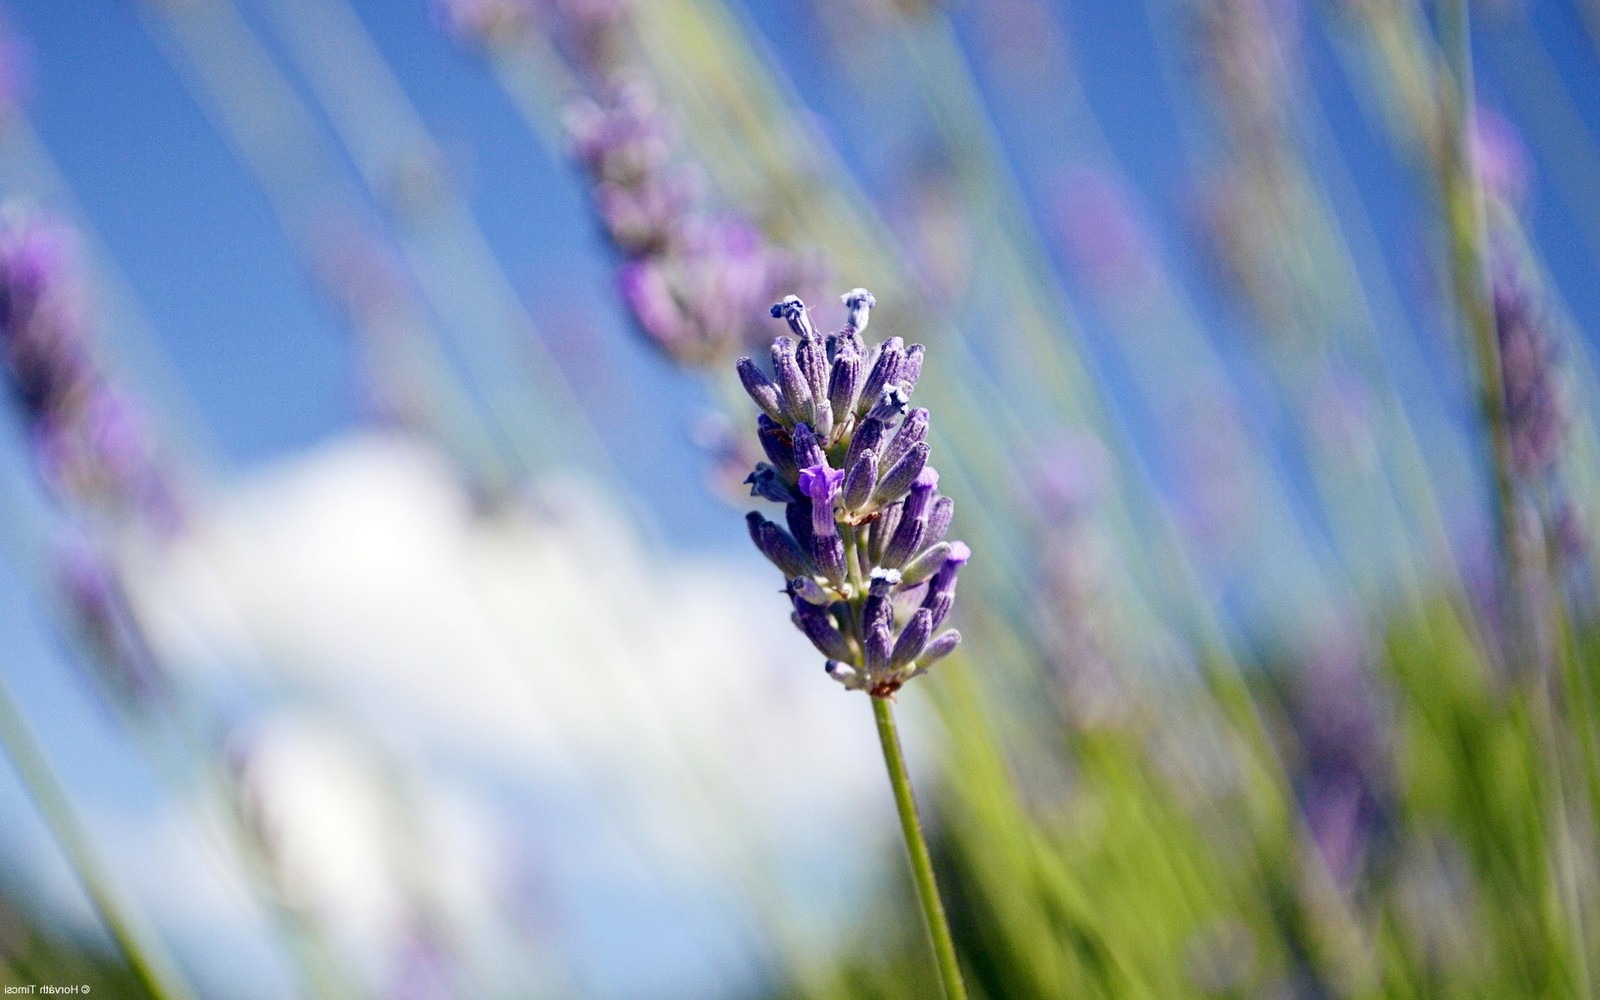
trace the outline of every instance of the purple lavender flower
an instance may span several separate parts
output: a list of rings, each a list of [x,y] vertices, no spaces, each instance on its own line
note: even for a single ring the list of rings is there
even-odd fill
[[[99,662],[116,668],[106,672],[106,680],[120,693],[143,705],[166,695],[169,680],[145,645],[136,623],[131,619],[119,574],[100,550],[83,537],[72,533],[61,540],[54,556],[55,582],[83,637]]]
[[[156,460],[154,446],[140,411],[108,381],[93,357],[84,301],[75,266],[72,235],[65,227],[30,218],[0,230],[0,349],[4,370],[33,439],[41,475],[62,501],[120,520],[137,522],[159,534],[171,533],[178,521],[174,494]]]
[[[59,555],[56,581],[76,623],[120,691],[143,702],[164,694],[167,679],[150,653],[128,608],[116,562],[101,533],[132,529],[160,540],[170,537],[182,524],[175,496],[159,464],[141,412],[106,377],[94,359],[85,301],[75,264],[72,232],[63,226],[39,219],[12,215],[0,230],[0,378],[8,383],[33,444],[41,479],[67,512],[76,530]]]
[[[590,180],[591,199],[600,227],[618,255],[617,288],[635,326],[652,345],[679,362],[714,364],[757,335],[756,311],[783,287],[811,282],[815,266],[769,245],[750,221],[737,214],[707,208],[702,172],[681,156],[671,125],[639,65],[626,0],[434,0],[437,21],[460,40],[502,49],[537,32],[566,62],[581,95],[572,100],[564,115],[573,158]]]
[[[1502,268],[1496,275],[1493,288],[1494,317],[1499,344],[1506,421],[1511,441],[1513,467],[1519,476],[1535,479],[1552,470],[1564,443],[1568,419],[1564,390],[1556,365],[1558,351],[1532,293],[1514,269]]]
[[[533,5],[532,0],[434,0],[432,6],[435,20],[453,35],[463,40],[486,43],[500,41],[527,28]]]
[[[575,157],[591,179],[596,210],[608,238],[622,259],[617,274],[622,296],[638,328],[657,347],[676,359],[706,363],[722,357],[729,349],[747,341],[754,330],[751,317],[782,286],[798,278],[801,268],[788,256],[767,245],[755,227],[735,215],[710,213],[702,207],[699,177],[673,158],[668,132],[650,94],[635,81],[600,103],[583,103],[567,115]]]
[[[751,476],[756,495],[784,503],[789,531],[755,513],[749,515],[752,537],[759,550],[784,573],[796,625],[826,658],[827,672],[847,688],[886,698],[954,649],[961,639],[954,629],[936,633],[953,606],[957,574],[971,556],[966,544],[945,541],[954,503],[938,494],[939,474],[928,465],[927,410],[907,410],[924,349],[890,338],[866,359],[859,335],[875,302],[868,291],[858,288],[843,297],[848,317],[842,330],[823,338],[801,299],[790,295],[772,308],[772,317],[783,319],[799,341],[782,335],[773,342],[771,375],[748,357],[736,363],[743,385],[761,410],[757,432],[768,458]]]
[[[1288,699],[1290,721],[1298,738],[1299,752],[1294,782],[1305,811],[1308,832],[1338,886],[1348,892],[1353,886],[1375,841],[1383,835],[1388,807],[1388,748],[1384,705],[1357,635],[1342,626],[1320,636]]]
[[[1469,136],[1473,158],[1482,190],[1492,198],[1514,205],[1520,204],[1526,198],[1532,174],[1529,152],[1518,129],[1506,117],[1489,107],[1478,105],[1471,118]]]

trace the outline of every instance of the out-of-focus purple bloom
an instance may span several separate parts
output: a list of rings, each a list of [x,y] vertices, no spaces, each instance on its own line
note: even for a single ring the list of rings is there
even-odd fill
[[[117,672],[109,679],[128,695],[141,700],[159,694],[162,677],[129,616],[115,564],[105,549],[93,546],[102,530],[132,529],[158,539],[168,538],[180,528],[180,511],[142,414],[129,398],[109,382],[93,357],[85,299],[75,264],[73,234],[65,227],[45,220],[12,216],[0,231],[0,363],[34,445],[36,461],[44,483],[84,530],[84,539],[63,550],[57,568],[58,582],[81,630],[101,660]]]
[[[1028,483],[1046,514],[1054,520],[1071,516],[1080,516],[1098,504],[1106,489],[1111,475],[1111,459],[1099,438],[1087,432],[1074,432],[1051,444],[1045,451],[1041,461],[1036,464]]]
[[[755,227],[735,215],[710,213],[703,208],[698,178],[674,159],[667,129],[651,95],[635,81],[598,102],[582,102],[567,115],[575,157],[591,179],[598,217],[620,257],[619,283],[624,301],[639,328],[656,347],[677,359],[709,364],[750,339],[756,329],[752,318],[779,288],[799,278],[800,268],[791,258],[767,245]]]
[[[1074,724],[1085,729],[1118,727],[1132,722],[1134,701],[1113,657],[1116,613],[1107,593],[1110,544],[1096,517],[1111,478],[1111,460],[1103,443],[1090,432],[1074,432],[1044,448],[1025,483],[1036,498],[1043,527],[1033,544],[1038,552],[1039,573],[1032,591],[1037,597],[1038,632],[1057,679],[1064,708]]]
[[[1382,830],[1387,790],[1385,734],[1378,701],[1358,639],[1347,631],[1334,631],[1320,641],[1300,674],[1289,707],[1300,750],[1295,779],[1310,836],[1335,882],[1347,891],[1352,886],[1374,837]]]
[[[0,234],[0,347],[7,377],[34,440],[41,474],[60,499],[119,521],[132,521],[163,535],[177,528],[175,496],[156,460],[154,445],[140,411],[108,381],[93,358],[82,289],[75,267],[72,233],[64,227],[35,218],[9,224]]]
[[[512,36],[528,27],[534,8],[534,0],[433,0],[431,5],[436,21],[458,39],[478,43],[496,42]]]
[[[1531,177],[1529,153],[1518,129],[1500,113],[1480,104],[1472,115],[1469,138],[1480,186],[1486,195],[1512,205],[1520,204],[1527,194]]]
[[[1506,421],[1511,442],[1513,467],[1519,476],[1533,480],[1552,470],[1564,443],[1568,419],[1564,389],[1557,368],[1557,351],[1534,295],[1514,269],[1502,268],[1495,276],[1493,288],[1494,317],[1499,344]]]
[[[565,58],[580,91],[564,113],[573,159],[588,177],[596,217],[618,256],[618,290],[637,328],[652,344],[677,361],[714,365],[759,334],[759,310],[780,288],[808,282],[815,267],[769,245],[749,219],[707,208],[702,174],[681,156],[670,122],[638,65],[627,3],[622,0],[434,0],[438,20],[459,39],[491,46],[511,43],[535,30]]]
[[[1155,252],[1124,184],[1116,177],[1098,170],[1082,169],[1071,172],[1061,184],[1057,215],[1061,237],[1075,267],[1102,293],[1122,299],[1131,297],[1136,301],[1149,290],[1156,276]]]
[[[742,382],[759,407],[758,434],[772,462],[760,464],[751,479],[782,481],[760,492],[771,500],[785,488],[804,498],[786,502],[787,532],[755,512],[749,516],[752,537],[759,550],[784,573],[795,622],[825,657],[828,674],[848,688],[886,697],[955,649],[961,637],[954,629],[935,634],[953,606],[957,575],[972,553],[962,542],[944,542],[954,504],[937,493],[938,473],[928,466],[927,411],[914,409],[902,422],[920,365],[923,348],[892,338],[873,352],[870,377],[863,379],[859,332],[874,300],[863,288],[844,295],[845,327],[827,338],[819,335],[803,302],[791,295],[772,308],[771,315],[784,320],[800,342],[781,335],[773,343],[774,374],[769,375],[750,357],[737,362]],[[786,442],[792,453],[786,463],[773,453]]]
[[[1236,141],[1255,144],[1248,152],[1263,153],[1281,141],[1290,111],[1288,98],[1303,33],[1301,5],[1293,0],[1221,0],[1195,5],[1198,62],[1220,98],[1220,108]]]
[[[57,584],[81,634],[91,646],[97,661],[116,668],[107,679],[123,694],[140,703],[146,702],[162,694],[166,678],[145,648],[128,614],[121,583],[115,569],[95,547],[82,537],[71,537],[57,550],[54,565]]]

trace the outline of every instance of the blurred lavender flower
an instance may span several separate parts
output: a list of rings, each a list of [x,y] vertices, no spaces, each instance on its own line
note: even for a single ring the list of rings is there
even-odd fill
[[[593,207],[603,230],[620,258],[617,273],[619,292],[637,328],[652,344],[677,361],[714,365],[760,332],[751,318],[784,287],[807,283],[814,268],[769,245],[750,221],[736,214],[707,209],[702,176],[680,157],[666,116],[632,53],[628,5],[622,0],[436,0],[437,19],[458,38],[490,46],[506,44],[535,29],[564,57],[581,92],[566,108],[565,121],[573,156],[590,181]]]
[[[1300,752],[1295,782],[1306,820],[1309,836],[1336,884],[1347,893],[1355,886],[1375,843],[1384,833],[1390,789],[1388,774],[1388,743],[1382,703],[1358,635],[1349,627],[1325,631],[1302,670],[1288,705]]]
[[[75,617],[76,626],[94,654],[96,662],[114,666],[116,670],[107,672],[106,679],[114,685],[116,692],[140,704],[147,704],[167,694],[168,679],[144,643],[142,633],[131,617],[118,573],[104,555],[85,538],[69,536],[57,549],[54,562],[57,586]]]
[[[1083,274],[1095,291],[1114,301],[1141,303],[1149,301],[1158,278],[1157,255],[1148,232],[1124,180],[1116,175],[1099,169],[1077,168],[1068,173],[1061,182],[1055,215],[1059,234],[1077,272]]]
[[[531,0],[433,0],[432,7],[436,21],[458,39],[483,44],[497,42],[513,36],[527,28],[533,7]]]
[[[129,608],[110,543],[103,533],[130,529],[161,541],[170,538],[182,523],[176,495],[159,464],[142,415],[128,397],[109,382],[93,357],[85,297],[75,263],[73,233],[63,225],[8,210],[0,229],[0,369],[18,403],[44,484],[72,517],[80,534],[59,552],[55,580],[74,619],[118,690],[141,701],[162,693],[166,679],[147,647]]]
[[[1532,292],[1515,268],[1503,267],[1496,272],[1493,287],[1493,311],[1501,358],[1501,373],[1513,466],[1518,475],[1528,480],[1538,479],[1553,469],[1565,440],[1568,419],[1565,392],[1557,371],[1558,350]]]
[[[1531,178],[1530,154],[1519,131],[1506,117],[1491,108],[1479,104],[1471,118],[1469,139],[1481,189],[1490,197],[1514,206],[1520,204],[1527,194]]]
[[[796,338],[781,336],[773,341],[771,375],[748,356],[736,364],[742,383],[759,408],[758,436],[769,458],[751,476],[752,493],[785,504],[786,529],[753,511],[747,518],[754,544],[785,574],[795,623],[827,658],[827,672],[847,688],[886,698],[954,649],[961,639],[954,629],[935,634],[952,608],[958,572],[971,556],[965,543],[944,541],[953,515],[953,500],[938,495],[938,473],[928,465],[928,411],[908,407],[922,363],[923,348],[891,337],[868,353],[861,337],[875,299],[863,288],[843,296],[848,320],[840,331],[825,337],[817,331],[802,300],[792,295],[772,307],[772,316],[786,320]]]
[[[709,213],[702,205],[700,177],[675,159],[667,127],[651,92],[635,80],[597,100],[580,100],[566,115],[575,158],[591,179],[594,205],[606,234],[621,257],[618,279],[622,297],[638,327],[656,347],[678,360],[712,364],[757,332],[750,319],[780,288],[801,278],[799,264],[767,244],[755,227],[737,215]]]
[[[1131,721],[1132,700],[1113,656],[1115,609],[1108,597],[1107,571],[1112,559],[1110,541],[1095,520],[1111,475],[1111,460],[1101,440],[1088,432],[1076,432],[1050,445],[1028,479],[1044,526],[1032,543],[1039,555],[1036,587],[1038,632],[1058,681],[1065,709],[1074,723],[1083,728],[1112,728]]]
[[[1303,12],[1299,3],[1292,0],[1214,0],[1193,5],[1197,64],[1221,99],[1221,110],[1236,140],[1253,143],[1245,153],[1260,155],[1283,141],[1291,111],[1286,99],[1293,87],[1302,43]]]
[[[62,502],[122,523],[136,523],[163,537],[176,529],[179,519],[175,495],[156,459],[155,449],[141,411],[106,378],[93,356],[84,296],[76,269],[72,231],[46,219],[13,217],[0,230],[0,345],[6,375],[32,436],[41,475]]]

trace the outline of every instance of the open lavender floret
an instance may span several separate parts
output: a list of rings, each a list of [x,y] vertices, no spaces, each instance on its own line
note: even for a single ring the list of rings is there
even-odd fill
[[[784,575],[796,625],[826,658],[826,671],[847,688],[885,698],[955,649],[961,638],[955,629],[938,632],[953,607],[957,575],[971,555],[965,543],[944,540],[953,516],[953,500],[938,494],[938,473],[929,465],[928,412],[909,403],[922,368],[924,347],[891,337],[868,352],[862,338],[875,299],[863,288],[842,296],[848,314],[843,330],[825,337],[817,332],[803,301],[792,295],[772,307],[772,316],[786,320],[795,337],[779,336],[773,341],[771,375],[749,357],[736,363],[744,387],[761,410],[756,431],[767,458],[746,479],[754,495],[784,505],[786,527],[752,511],[747,519],[754,544]]]

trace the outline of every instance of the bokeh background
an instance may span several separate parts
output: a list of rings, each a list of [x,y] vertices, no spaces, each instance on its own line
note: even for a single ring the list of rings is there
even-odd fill
[[[1600,291],[1600,9],[1589,0],[990,2],[656,0],[5,0],[0,56],[0,221],[7,253],[41,239],[96,377],[139,415],[47,428],[20,402],[0,441],[0,673],[10,767],[0,772],[0,979],[134,996],[129,941],[178,996],[741,998],[936,996],[864,700],[828,682],[743,527],[754,415],[731,366],[781,331],[768,296],[798,289],[830,330],[852,286],[876,292],[873,332],[925,343],[935,454],[974,557],[957,614],[964,650],[901,694],[904,727],[965,964],[982,997],[1591,996],[1600,909],[1591,532],[1600,480],[1593,404]],[[641,107],[673,194],[650,222],[690,234],[664,252],[629,243],[617,176],[585,156],[586,122]],[[627,277],[641,260],[663,266],[699,340],[686,343]],[[1497,463],[1483,399],[1500,395],[1517,460]],[[49,432],[86,435],[89,472],[69,466]],[[1478,321],[1496,340],[1499,369],[1486,378]],[[7,379],[26,391],[9,320]]]

